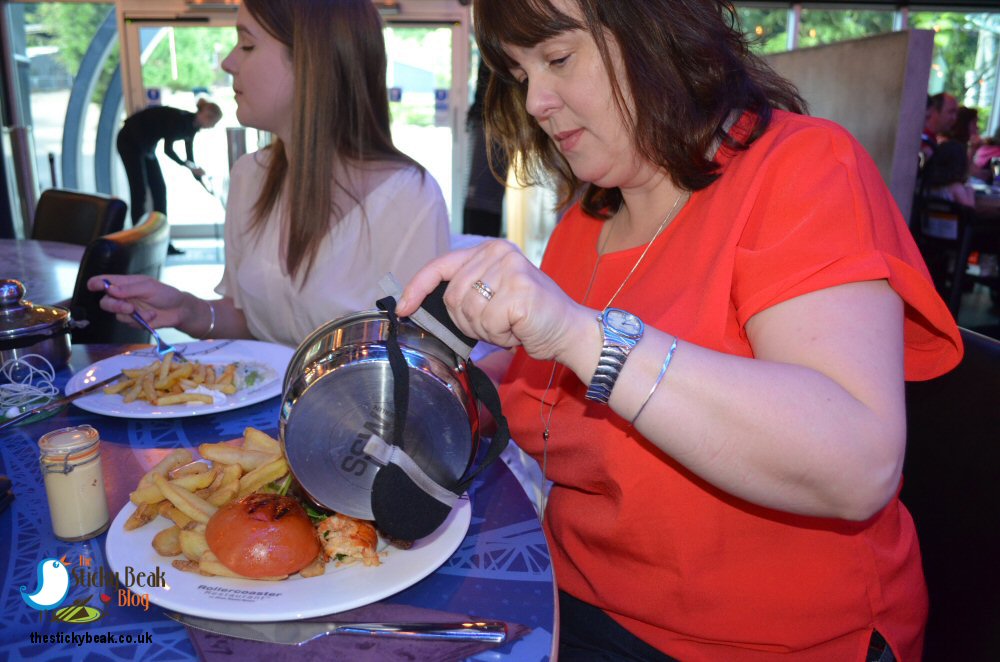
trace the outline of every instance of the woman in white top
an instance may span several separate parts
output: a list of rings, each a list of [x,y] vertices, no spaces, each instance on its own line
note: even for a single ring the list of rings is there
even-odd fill
[[[217,291],[223,298],[208,302],[144,276],[96,276],[87,283],[92,291],[104,290],[104,277],[112,283],[100,305],[126,323],[135,308],[155,327],[175,327],[195,337],[255,338],[294,346],[324,321],[355,311],[372,308],[381,294],[377,282],[388,271],[404,283],[425,263],[448,249],[447,211],[438,185],[423,168],[392,145],[385,75],[386,58],[380,17],[370,0],[300,0],[290,3],[244,0],[237,12],[238,43],[221,66],[232,75],[240,123],[275,134],[271,147],[239,159],[232,171],[226,222],[226,270]]]

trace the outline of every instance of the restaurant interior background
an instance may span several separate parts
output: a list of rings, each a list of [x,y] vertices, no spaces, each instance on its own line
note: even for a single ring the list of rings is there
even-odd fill
[[[217,128],[200,132],[195,142],[196,161],[208,172],[216,195],[203,189],[185,170],[161,159],[170,196],[168,213],[173,238],[187,253],[169,258],[163,280],[207,296],[222,273],[221,229],[230,163],[237,155],[266,145],[270,137],[238,126],[230,78],[219,66],[235,42],[234,22],[237,0],[148,0],[23,2],[0,0],[0,101],[3,123],[0,160],[0,237],[22,237],[40,191],[53,187],[100,192],[128,199],[127,183],[113,143],[125,116],[154,102],[193,110],[197,97],[206,96],[223,107],[224,118]],[[912,28],[934,31],[927,93],[948,91],[962,104],[978,108],[983,136],[1000,132],[1000,14],[995,0],[967,0],[960,2],[913,1],[903,4],[854,1],[821,2],[735,2],[745,29],[751,32],[760,53],[771,54],[838,43]],[[465,116],[473,92],[477,57],[467,0],[384,0],[375,2],[384,16],[394,140],[403,150],[425,165],[439,182],[452,214],[453,231],[460,232],[468,156]],[[521,190],[511,186],[505,201],[505,234],[538,261],[556,219],[551,193],[543,189]],[[996,326],[997,310],[987,292],[979,305],[963,306],[963,326]],[[903,108],[899,112],[923,119],[923,106]],[[872,99],[859,95],[851,101],[862,112]]]

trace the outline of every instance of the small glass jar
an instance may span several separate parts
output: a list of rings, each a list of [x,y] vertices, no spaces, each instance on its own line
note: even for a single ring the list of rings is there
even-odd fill
[[[53,430],[39,438],[40,462],[47,495],[53,529],[56,539],[73,542],[92,538],[106,531],[110,522],[102,470],[100,437],[96,429],[88,425]]]

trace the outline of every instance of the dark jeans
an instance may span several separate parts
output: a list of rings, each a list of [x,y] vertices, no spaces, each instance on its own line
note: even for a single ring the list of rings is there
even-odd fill
[[[675,659],[657,650],[625,629],[603,611],[564,592],[559,591],[560,627],[559,662],[610,662],[614,661],[677,662]]]
[[[117,150],[122,160],[129,185],[130,193],[130,212],[133,225],[137,224],[139,220],[146,211],[146,192],[148,187],[152,198],[153,210],[166,214],[167,209],[166,186],[160,167],[154,154],[145,153],[119,134],[117,142]]]
[[[563,662],[613,662],[620,661],[669,662],[677,660],[657,650],[625,629],[603,611],[564,592],[559,591],[560,625],[559,660]],[[873,631],[865,662],[895,662],[896,658],[883,637],[877,631]]]

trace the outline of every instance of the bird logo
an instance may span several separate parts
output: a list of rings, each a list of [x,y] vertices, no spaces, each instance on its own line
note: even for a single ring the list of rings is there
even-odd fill
[[[34,609],[44,611],[55,609],[63,602],[69,592],[70,576],[65,563],[56,558],[46,558],[37,565],[37,590],[30,594],[25,586],[20,587],[21,596],[28,605]]]

